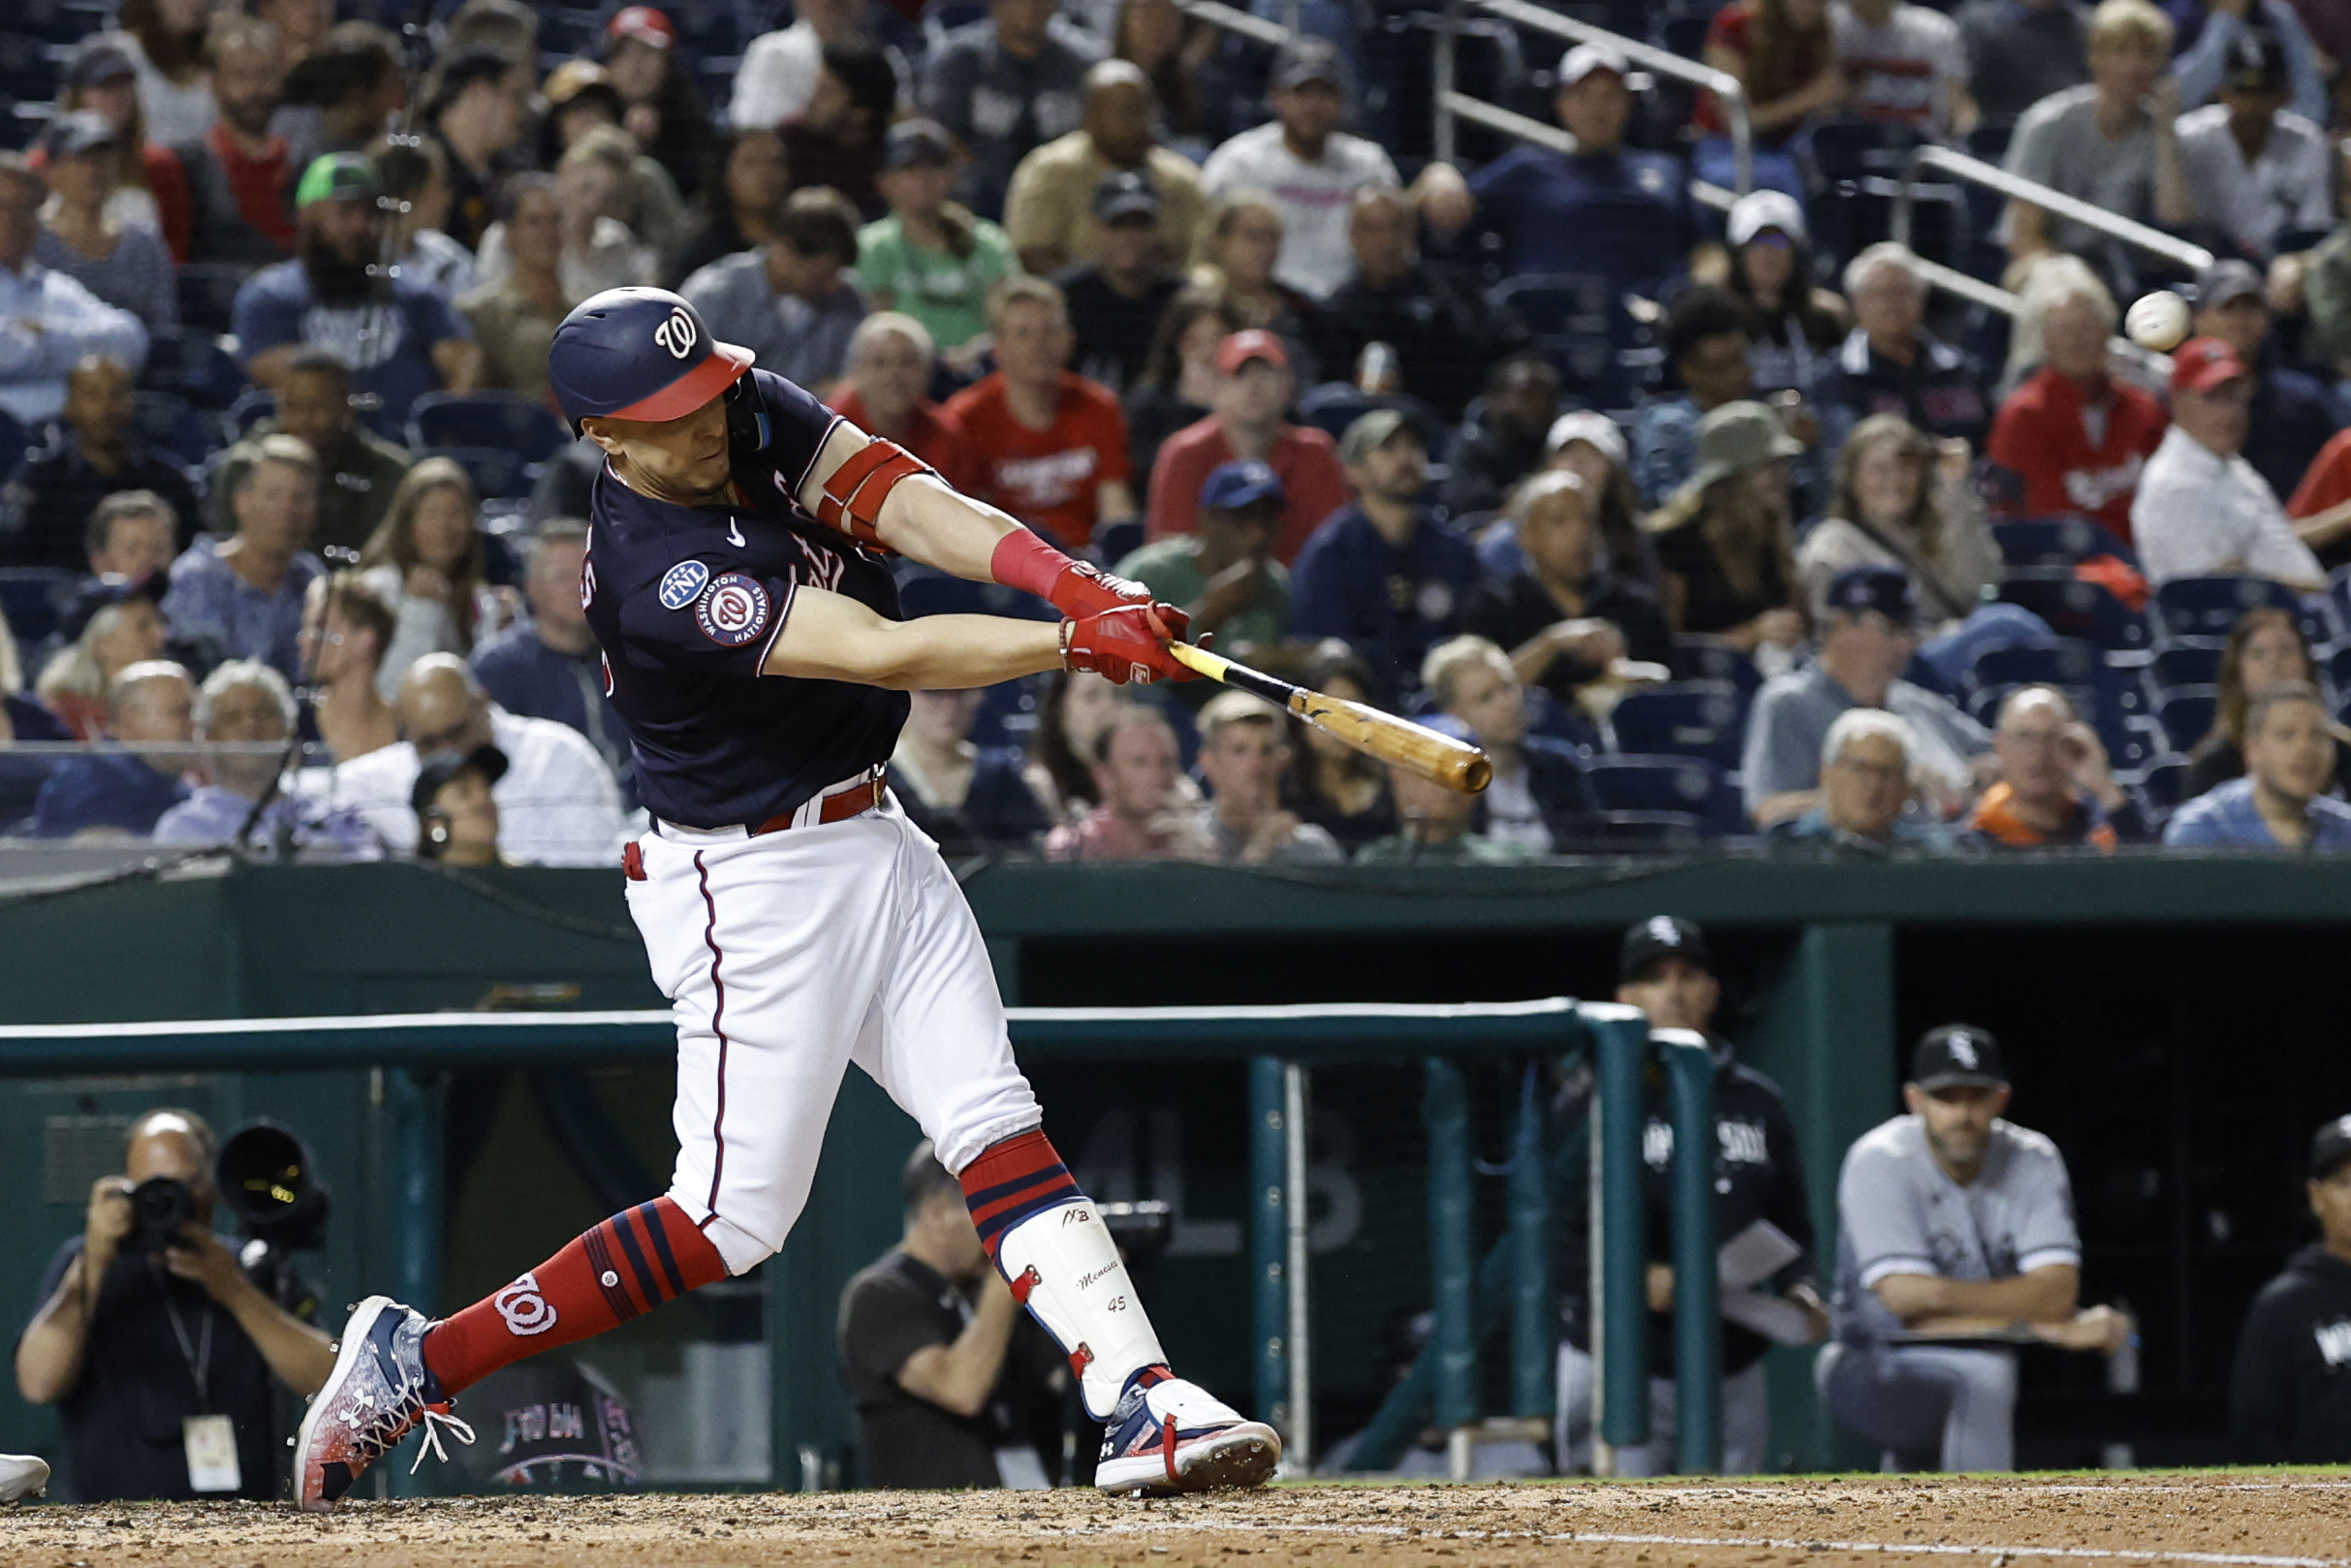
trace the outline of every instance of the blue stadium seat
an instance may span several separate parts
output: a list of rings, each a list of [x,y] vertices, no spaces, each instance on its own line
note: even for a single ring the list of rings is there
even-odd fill
[[[1450,433],[1442,421],[1420,399],[1404,394],[1377,395],[1361,392],[1350,383],[1332,382],[1315,386],[1299,398],[1298,422],[1323,430],[1337,441],[1354,422],[1366,413],[1385,408],[1394,409],[1409,418],[1421,434],[1431,461],[1443,461],[1449,449]]]
[[[2143,809],[2151,821],[2161,821],[2184,800],[2191,764],[2186,757],[2167,754],[2154,759],[2145,769],[2137,785]]]
[[[1671,667],[1677,680],[1727,681],[1738,689],[1743,702],[1749,701],[1764,681],[1762,674],[1746,651],[1724,639],[1698,634],[1682,634],[1675,638]]]
[[[2264,605],[2302,613],[2302,597],[2282,584],[2254,577],[2233,576],[2177,579],[2157,586],[2149,605],[2149,618],[2159,642],[2168,643],[2182,639],[2225,639],[2245,612]]]
[[[1519,315],[1533,334],[1533,346],[1558,368],[1566,390],[1593,407],[1608,409],[1632,407],[1662,367],[1662,354],[1652,329],[1634,316],[1617,289],[1606,278],[1590,274],[1544,273],[1502,279],[1489,292],[1490,301]]]
[[[1603,756],[1592,758],[1586,765],[1586,776],[1597,803],[1603,812],[1671,812],[1693,817],[1707,837],[1734,835],[1748,831],[1740,794],[1721,769],[1702,759],[1675,756]]]
[[[2216,688],[2207,686],[2183,688],[2164,693],[2155,703],[2155,715],[2172,751],[2188,753],[2211,729],[2216,702]]]
[[[201,468],[212,455],[229,444],[218,415],[196,409],[184,399],[167,392],[144,392],[138,393],[134,427],[147,447],[174,458],[182,467]]]
[[[158,331],[151,334],[148,359],[139,380],[141,388],[175,394],[204,409],[229,411],[249,388],[247,377],[219,335],[202,330],[190,332]]]
[[[1991,527],[2004,561],[2011,567],[2069,567],[2085,559],[2109,554],[2136,564],[2132,548],[2092,518],[2067,516],[1995,520]]]
[[[438,456],[453,459],[468,473],[479,498],[486,500],[525,498],[531,491],[533,482],[526,463],[517,454],[500,448],[474,446],[425,448],[418,453],[419,458]]]
[[[2059,636],[2081,638],[2112,650],[2144,649],[2150,643],[2147,621],[2101,585],[2077,580],[2069,569],[2046,568],[2017,568],[2008,573],[2001,586],[2001,598],[2038,613]]]
[[[2071,687],[2090,687],[2103,664],[2098,645],[2079,639],[2061,639],[2055,646],[2041,648],[2011,645],[1988,648],[1978,655],[1964,678],[1970,692],[1993,686],[2010,687],[2032,684]]]
[[[407,423],[407,444],[416,449],[450,447],[494,447],[516,455],[525,463],[542,463],[573,439],[561,418],[542,404],[516,392],[493,391],[462,393],[431,392],[418,397],[411,407]]]
[[[235,435],[240,438],[248,434],[260,421],[275,416],[274,395],[265,389],[254,386],[241,394],[227,412],[226,417]]]
[[[20,648],[29,650],[52,636],[80,580],[78,573],[64,569],[45,568],[0,568],[0,610]]]
[[[2325,674],[2330,685],[2338,697],[2351,697],[2351,643],[2346,643],[2333,649],[2325,655]]]
[[[71,47],[15,31],[0,33],[0,94],[16,101],[39,102],[56,97],[62,66],[61,55],[71,55]]]
[[[224,265],[192,263],[179,267],[176,273],[177,304],[183,331],[225,333],[232,330],[235,296],[249,272],[246,268]]]
[[[37,444],[38,431],[29,429],[4,411],[0,411],[0,477],[4,477],[26,453]]]
[[[88,35],[103,31],[110,25],[114,7],[92,0],[12,0],[8,24],[11,32],[34,37],[51,44],[74,45]]]
[[[1613,709],[1605,728],[1608,751],[1617,754],[1641,756],[1671,755],[1703,758],[1729,771],[1739,768],[1743,740],[1743,708],[1737,686],[1721,681],[1687,681],[1643,687],[1627,693]]]
[[[2186,640],[2182,639],[2158,649],[2147,667],[2148,683],[2159,693],[2192,686],[2210,686],[2216,682],[2226,640],[2208,639]]]
[[[986,688],[969,738],[981,748],[1006,747],[1025,750],[1034,733],[1043,692],[1043,676],[1035,676],[1004,682]]]

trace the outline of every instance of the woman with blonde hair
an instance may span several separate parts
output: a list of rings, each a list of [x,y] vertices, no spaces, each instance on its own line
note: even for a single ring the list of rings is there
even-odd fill
[[[1719,637],[1755,656],[1768,674],[1788,667],[1806,631],[1791,546],[1789,462],[1805,449],[1786,433],[1773,410],[1759,402],[1737,399],[1708,412],[1700,427],[1698,471],[1644,524],[1653,537],[1660,568],[1657,598],[1676,632]]]
[[[117,179],[103,210],[109,220],[162,235],[177,265],[188,260],[191,217],[184,167],[174,152],[151,140],[139,96],[137,63],[118,35],[98,35],[82,41],[65,69],[51,123],[83,109],[100,113],[116,134]],[[47,154],[36,146],[27,159],[37,169],[46,162]]]
[[[158,608],[160,584],[141,581],[85,595],[69,613],[62,628],[68,640],[43,667],[35,685],[35,697],[80,741],[104,739],[109,720],[108,695],[116,674],[133,664],[162,657],[167,643],[167,624]]]
[[[1916,600],[1922,634],[1921,657],[1950,683],[1960,682],[1977,654],[1992,646],[2052,646],[2055,637],[2044,620],[2021,607],[1990,600],[2004,568],[1981,503],[1968,483],[1969,451],[1963,440],[1933,441],[1899,415],[1884,414],[1867,417],[1850,433],[1839,455],[1828,515],[1809,531],[1798,555],[1798,573],[1810,607],[1817,614],[1837,573],[1861,565],[1885,565],[1906,573]]]
[[[558,163],[553,179],[561,243],[557,272],[569,304],[612,288],[651,283],[656,271],[656,258],[614,214],[630,179],[637,149],[626,132],[610,126],[595,126],[575,141]],[[515,268],[503,218],[486,229],[477,259],[476,277],[479,287],[504,282]]]
[[[1276,281],[1273,274],[1284,237],[1284,220],[1274,197],[1263,191],[1243,190],[1223,198],[1212,207],[1202,238],[1200,265],[1194,270],[1194,281],[1217,287],[1235,309],[1244,327],[1271,330],[1283,339],[1298,387],[1306,388],[1326,379],[1312,347],[1319,334],[1320,307],[1308,297]],[[1351,367],[1332,366],[1330,376],[1343,376]]]
[[[387,516],[363,548],[360,562],[362,580],[394,612],[395,624],[391,645],[385,650],[377,684],[387,702],[394,700],[409,665],[429,652],[449,652],[463,656],[504,617],[504,603],[485,585],[485,550],[477,527],[478,494],[465,470],[452,458],[430,456],[411,468],[394,492]]]

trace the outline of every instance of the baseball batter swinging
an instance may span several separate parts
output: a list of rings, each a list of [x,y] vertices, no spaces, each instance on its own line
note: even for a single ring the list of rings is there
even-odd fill
[[[1165,650],[1184,617],[1141,587],[1066,557],[1009,517],[958,494],[894,443],[867,436],[735,346],[712,342],[694,306],[668,291],[624,287],[585,299],[557,328],[549,369],[562,410],[607,455],[594,486],[582,605],[602,647],[608,690],[628,730],[651,831],[624,850],[627,899],[677,1024],[676,1169],[669,1194],[606,1220],[492,1296],[438,1322],[380,1296],[359,1305],[298,1436],[297,1501],[326,1511],[414,1427],[472,1439],[450,1401],[484,1376],[523,1357],[600,1333],[691,1289],[744,1271],[780,1248],[804,1204],[840,1078],[853,1060],[916,1119],[961,1183],[978,1232],[1011,1289],[1068,1353],[1089,1413],[1107,1424],[1096,1486],[1111,1492],[1174,1492],[1264,1483],[1281,1452],[1277,1435],[1173,1374],[1107,1229],[1041,1130],[1041,1110],[1012,1055],[1001,1001],[977,925],[934,845],[897,808],[883,776],[914,689],[977,687],[1057,668],[1096,672],[1118,683],[1188,676]],[[1055,625],[968,614],[900,621],[886,552],[1045,596],[1067,617]]]

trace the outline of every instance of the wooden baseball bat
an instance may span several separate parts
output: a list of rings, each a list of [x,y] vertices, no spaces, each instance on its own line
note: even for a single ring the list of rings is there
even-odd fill
[[[1372,707],[1294,685],[1199,647],[1178,642],[1169,644],[1171,654],[1200,674],[1273,703],[1358,750],[1401,767],[1460,793],[1475,794],[1485,789],[1491,779],[1491,765],[1480,748]]]

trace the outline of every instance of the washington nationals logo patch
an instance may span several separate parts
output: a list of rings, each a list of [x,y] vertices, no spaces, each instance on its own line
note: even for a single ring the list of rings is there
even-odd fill
[[[557,1320],[557,1312],[546,1300],[534,1275],[527,1272],[492,1297],[492,1304],[511,1332],[517,1336],[529,1336],[543,1333],[554,1326]]]
[[[770,609],[769,595],[764,585],[746,574],[728,572],[711,580],[695,606],[698,623],[705,636],[720,646],[738,647],[755,640],[766,630]]]
[[[700,595],[709,580],[709,567],[698,560],[686,560],[674,565],[662,578],[658,591],[659,601],[666,610],[681,611]]]

